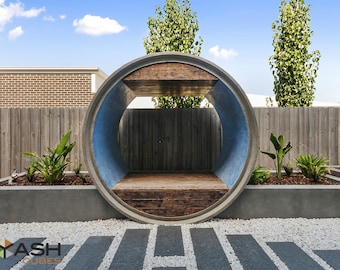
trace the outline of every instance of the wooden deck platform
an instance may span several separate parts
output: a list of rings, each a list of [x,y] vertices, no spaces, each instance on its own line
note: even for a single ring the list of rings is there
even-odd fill
[[[191,214],[204,209],[216,202],[228,192],[228,187],[217,177],[212,173],[130,173],[113,187],[113,191],[124,201],[128,204],[137,209],[155,215],[168,217],[181,216]]]

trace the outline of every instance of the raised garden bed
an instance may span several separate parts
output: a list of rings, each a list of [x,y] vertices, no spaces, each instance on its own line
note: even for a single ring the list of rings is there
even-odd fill
[[[123,218],[123,216],[109,205],[103,198],[94,185],[69,185],[45,186],[41,185],[25,186],[0,186],[0,201],[3,210],[0,213],[0,223],[27,222],[64,221],[84,221],[100,219],[117,218]],[[240,218],[244,219],[255,218],[328,218],[340,217],[340,185],[302,185],[247,185],[239,197],[225,210],[216,216],[220,218]]]
[[[33,180],[29,181],[25,173],[19,173],[15,179],[14,179],[10,176],[2,179],[2,181],[0,178],[0,186],[52,186],[52,185],[46,182],[45,179],[37,174],[35,175]],[[82,185],[93,185],[91,178],[88,174],[88,172],[81,172],[77,175],[73,172],[67,172],[64,177],[63,181],[54,184],[54,186],[59,186]]]

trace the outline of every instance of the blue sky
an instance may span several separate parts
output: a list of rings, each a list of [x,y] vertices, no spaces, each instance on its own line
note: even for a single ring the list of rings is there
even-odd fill
[[[128,62],[144,55],[143,39],[148,35],[147,21],[149,16],[155,17],[155,6],[163,7],[166,0],[137,0],[125,1],[103,0],[0,0],[0,67],[34,67],[39,66],[58,67],[62,66],[71,67],[98,67],[109,75],[117,69]],[[198,34],[204,38],[201,56],[215,63],[228,72],[241,86],[246,93],[273,96],[273,79],[269,66],[268,59],[273,53],[271,24],[278,18],[280,0],[215,0],[209,1],[191,0],[191,9],[197,13],[200,29]],[[340,0],[305,0],[306,4],[311,4],[311,27],[314,33],[310,50],[318,49],[322,53],[316,86],[316,100],[320,101],[340,103],[340,88],[338,80],[340,76]]]

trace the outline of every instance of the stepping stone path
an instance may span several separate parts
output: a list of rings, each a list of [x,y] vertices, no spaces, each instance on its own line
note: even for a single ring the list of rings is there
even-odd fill
[[[136,270],[140,269],[163,270],[182,270],[197,269],[201,270],[248,269],[254,270],[273,269],[305,270],[316,269],[325,269],[323,265],[328,265],[330,269],[340,269],[340,250],[313,250],[312,255],[306,253],[304,249],[293,242],[277,242],[268,240],[265,247],[261,244],[250,234],[226,234],[222,236],[212,228],[192,228],[177,226],[159,226],[155,230],[148,228],[127,228],[122,237],[114,236],[90,236],[80,245],[61,244],[60,254],[57,254],[57,247],[50,247],[50,256],[59,258],[64,267],[60,268],[54,264],[27,264],[19,263],[25,256],[21,254],[9,256],[4,259],[0,258],[0,270],[12,269],[55,269],[81,270],[105,269]],[[33,243],[48,242],[48,238],[20,238],[13,244],[23,243],[27,248]],[[31,256],[31,261],[36,263],[37,257]],[[182,237],[184,233],[190,235],[189,239]],[[110,261],[103,267],[103,260]],[[155,240],[150,242],[152,232]],[[320,266],[319,259],[325,264]],[[280,264],[276,263],[279,258]],[[151,254],[147,253],[152,250]]]

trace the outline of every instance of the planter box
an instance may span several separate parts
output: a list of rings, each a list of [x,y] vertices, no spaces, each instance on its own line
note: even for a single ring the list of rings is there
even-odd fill
[[[122,218],[123,216],[113,209],[100,195],[95,186],[18,186],[8,187],[2,186],[0,189],[0,203],[1,207],[0,216],[0,223],[27,222],[62,222],[87,221],[101,219],[107,219],[113,217]]]
[[[61,222],[84,221],[113,218],[124,218],[121,214],[114,209],[105,201],[97,190],[95,186],[51,186],[45,187],[29,186],[23,187],[0,187],[0,203],[1,207],[0,216],[0,223],[29,222]],[[250,186],[249,184],[231,206],[217,216],[220,218],[239,218],[243,219],[256,218],[330,218],[340,217],[340,186],[311,185],[301,186]]]
[[[248,185],[231,206],[218,216],[221,218],[239,218],[243,219],[256,218],[333,218],[340,217],[340,185],[260,185],[256,186]]]

